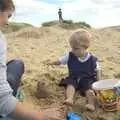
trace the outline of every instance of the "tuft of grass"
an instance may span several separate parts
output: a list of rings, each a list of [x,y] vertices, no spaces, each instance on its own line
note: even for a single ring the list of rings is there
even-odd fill
[[[48,27],[53,26],[59,23],[57,22],[59,21],[48,21],[50,22],[46,22],[41,25],[44,27]]]
[[[48,27],[52,26],[57,25],[65,29],[71,29],[84,28],[91,28],[91,26],[85,22],[74,22],[71,20],[63,20],[63,22],[59,23],[58,21],[54,21],[46,22],[41,25],[44,27]]]
[[[7,33],[19,31],[20,29],[28,27],[32,27],[32,25],[25,23],[20,23],[10,22],[7,26],[6,24],[2,30],[3,32]]]

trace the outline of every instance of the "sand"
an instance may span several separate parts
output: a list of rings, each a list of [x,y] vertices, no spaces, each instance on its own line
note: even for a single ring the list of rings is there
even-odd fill
[[[25,97],[24,102],[28,104],[30,104],[36,109],[43,109],[50,108],[55,106],[60,107],[62,107],[63,111],[63,115],[68,109],[67,107],[62,104],[62,103],[65,98],[65,93],[64,89],[59,87],[58,85],[61,79],[67,76],[68,71],[66,66],[59,66],[53,67],[45,65],[45,61],[47,60],[51,60],[52,61],[56,59],[60,56],[65,54],[68,50],[70,50],[68,42],[68,39],[69,35],[74,31],[72,30],[66,30],[61,28],[57,26],[52,26],[54,27],[36,28],[24,28],[17,32],[13,32],[8,34],[6,34],[8,42],[8,60],[10,60],[16,58],[20,58],[24,61],[25,65],[25,73],[22,79],[22,90],[24,93]],[[93,35],[91,43],[91,47],[89,49],[92,53],[98,57],[102,71],[102,79],[112,79],[116,78],[119,79],[120,77],[120,33],[119,26],[115,28],[93,29],[88,29],[92,34]],[[84,120],[120,120],[120,113],[118,112],[105,112],[103,109],[99,108],[94,112],[89,112],[84,109],[85,102],[85,98],[81,97],[77,92],[75,99],[75,104],[72,109],[74,111],[78,113],[83,116]],[[37,86],[38,81],[43,87],[43,92],[44,92],[44,88],[46,93],[41,93],[40,96],[39,100],[36,96],[36,92]],[[45,95],[47,96],[42,96],[42,94],[47,94]]]

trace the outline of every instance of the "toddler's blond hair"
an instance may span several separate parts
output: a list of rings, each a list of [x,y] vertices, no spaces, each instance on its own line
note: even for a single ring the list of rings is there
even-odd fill
[[[85,46],[83,47],[88,48],[89,47],[91,34],[86,30],[82,29],[77,29],[79,30],[74,31],[70,37],[69,40],[69,42],[72,48],[74,45],[74,47]]]

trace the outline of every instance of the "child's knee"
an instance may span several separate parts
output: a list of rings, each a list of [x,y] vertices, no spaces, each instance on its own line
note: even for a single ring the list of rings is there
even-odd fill
[[[20,59],[14,59],[13,61],[17,64],[24,68],[24,62]]]
[[[25,70],[24,63],[21,59],[14,59],[13,61],[13,65],[14,63],[20,70],[20,72],[21,70],[23,74],[24,72],[24,68]]]
[[[16,65],[24,69],[24,62],[20,59],[14,59],[12,60],[7,63],[8,67],[11,66]]]
[[[67,85],[67,89],[75,90],[75,87],[72,85]]]

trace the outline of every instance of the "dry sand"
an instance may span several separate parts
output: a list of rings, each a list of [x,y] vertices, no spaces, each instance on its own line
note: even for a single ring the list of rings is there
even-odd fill
[[[44,65],[44,61],[49,59],[52,60],[58,58],[69,50],[68,38],[70,34],[73,30],[66,30],[61,28],[57,26],[52,26],[54,27],[36,28],[24,28],[17,32],[6,34],[8,41],[8,60],[15,58],[20,58],[24,61],[26,70],[22,80],[22,87],[25,97],[25,98],[24,102],[33,105],[34,108],[39,109],[49,108],[55,106],[62,106],[64,113],[67,109],[66,107],[62,105],[62,101],[65,99],[64,94],[64,89],[57,86],[60,81],[62,77],[63,78],[68,75],[67,74],[67,68],[66,66],[62,66],[52,67]],[[96,30],[94,29],[88,29],[92,34],[93,36],[91,46],[89,50],[95,55],[98,57],[102,70],[102,79],[116,78],[120,79],[120,33],[119,26],[116,30],[116,28],[109,28]],[[76,101],[73,110],[81,114],[84,118],[84,120],[120,120],[120,117],[119,112],[106,112],[103,110],[98,108],[95,112],[91,113],[86,111],[83,106],[85,103],[85,99],[77,94],[76,97]],[[38,82],[39,82],[46,87],[45,88],[49,91],[50,89],[50,94],[51,94],[48,98],[44,97],[46,98],[37,99],[35,94],[36,88]]]

